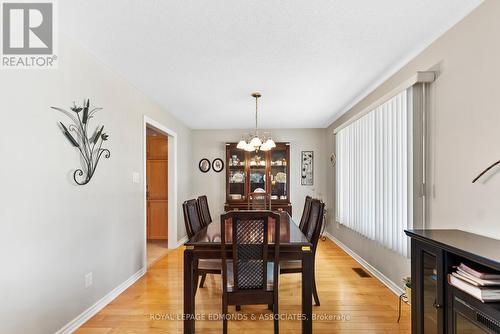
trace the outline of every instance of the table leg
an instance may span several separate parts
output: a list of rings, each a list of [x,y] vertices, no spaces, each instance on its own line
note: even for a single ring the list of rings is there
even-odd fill
[[[193,251],[190,249],[186,249],[184,252],[184,334],[195,334],[195,322],[194,318],[195,310],[195,302],[194,279],[193,256]]]
[[[302,258],[302,313],[305,318],[302,322],[302,334],[312,334],[312,281],[313,277],[312,272],[313,268],[312,261],[313,261],[312,252],[309,250],[304,250]]]

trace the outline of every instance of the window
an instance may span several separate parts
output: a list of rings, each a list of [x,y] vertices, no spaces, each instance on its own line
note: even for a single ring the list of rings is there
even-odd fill
[[[336,220],[341,224],[363,235],[404,256],[408,256],[408,242],[403,230],[413,226],[413,191],[414,187],[413,168],[413,151],[414,147],[413,134],[413,120],[412,86],[336,132]]]

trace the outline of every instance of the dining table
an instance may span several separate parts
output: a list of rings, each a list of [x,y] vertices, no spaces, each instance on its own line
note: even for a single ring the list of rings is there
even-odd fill
[[[223,222],[215,220],[199,231],[185,244],[184,257],[184,310],[183,318],[185,334],[195,334],[195,297],[197,280],[196,273],[196,266],[199,259],[221,259],[221,223],[231,224],[230,220]],[[280,229],[279,254],[280,260],[298,260],[302,261],[301,300],[302,308],[301,321],[303,334],[312,334],[312,298],[313,262],[312,245],[286,211],[279,211],[280,219]],[[232,256],[231,251],[231,233],[227,232],[231,230],[231,226],[226,225],[226,249],[228,256]],[[269,238],[268,259],[274,259],[274,233],[270,233]],[[276,223],[271,219],[269,223],[269,232],[273,230],[272,226]]]

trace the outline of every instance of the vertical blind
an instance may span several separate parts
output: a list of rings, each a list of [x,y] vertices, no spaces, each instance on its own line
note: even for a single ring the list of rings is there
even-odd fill
[[[405,90],[359,119],[336,132],[336,221],[363,235],[404,256],[408,256],[408,242],[403,230],[412,226],[412,201],[413,197],[412,176],[412,165],[411,108],[408,103],[410,90]]]

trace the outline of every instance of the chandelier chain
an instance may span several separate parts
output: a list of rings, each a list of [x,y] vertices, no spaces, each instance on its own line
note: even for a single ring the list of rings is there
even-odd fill
[[[255,109],[256,107],[255,118],[255,126],[256,136],[258,136],[258,96],[256,96],[255,99],[256,106]]]

